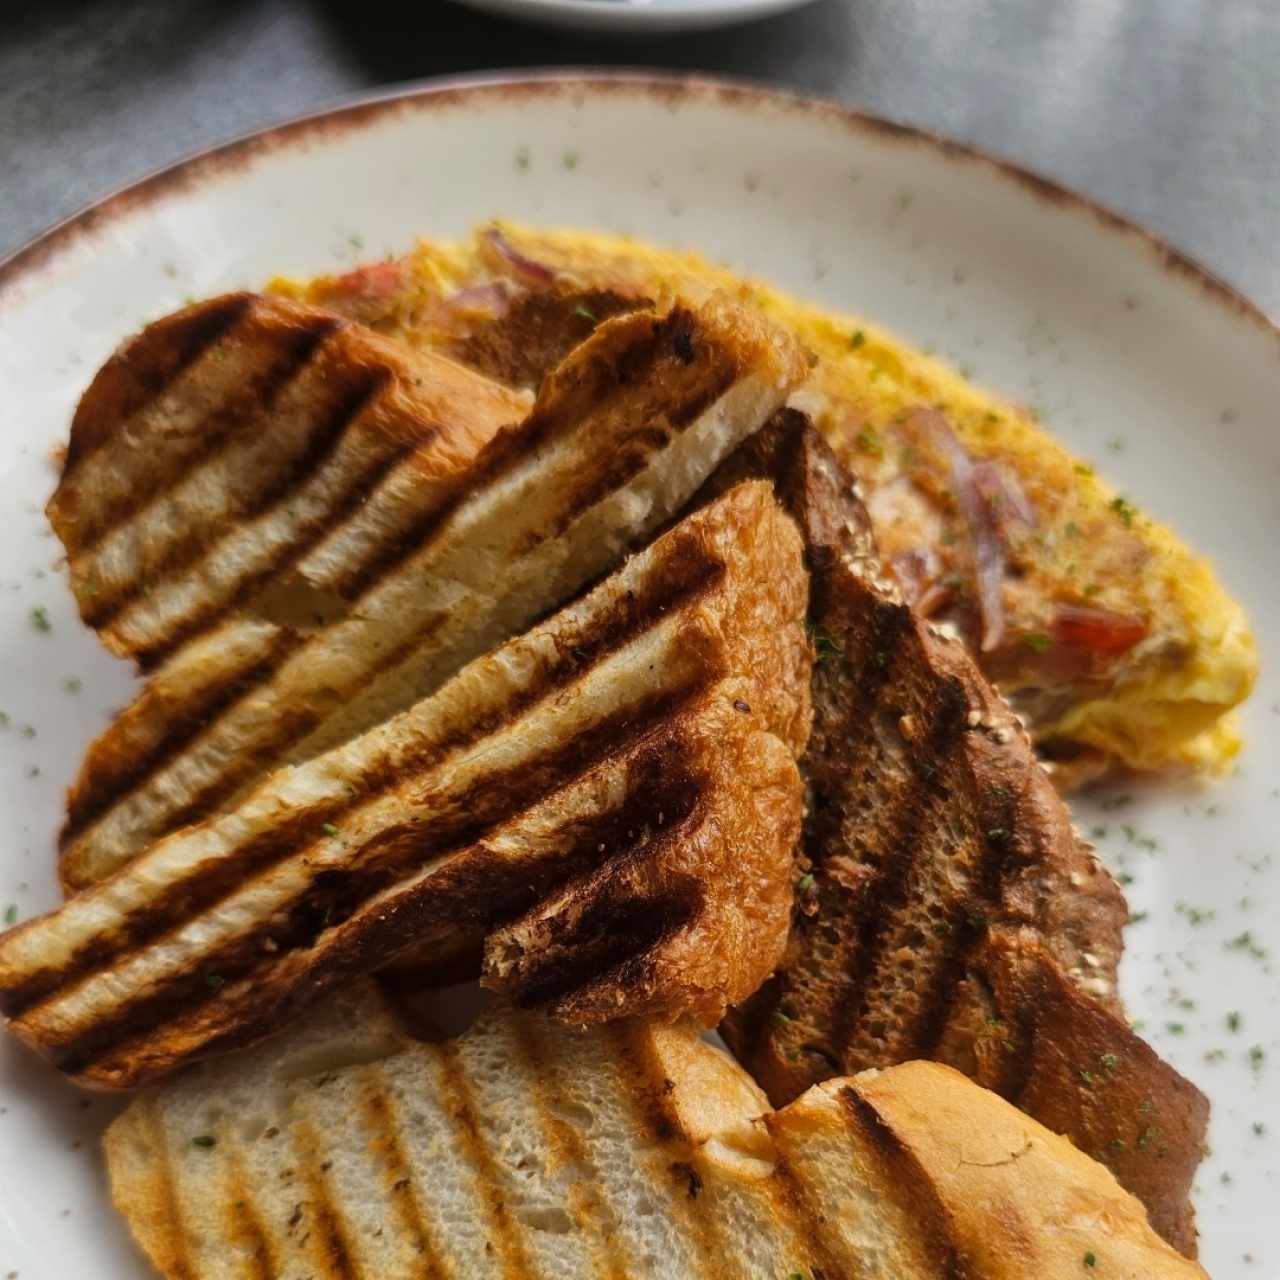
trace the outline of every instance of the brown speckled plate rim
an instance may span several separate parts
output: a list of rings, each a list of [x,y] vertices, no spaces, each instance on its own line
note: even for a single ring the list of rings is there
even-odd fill
[[[1260,307],[1208,269],[1154,233],[1105,206],[1027,168],[952,139],[831,101],[797,94],[745,80],[643,70],[554,69],[485,73],[436,78],[356,97],[201,150],[117,190],[57,223],[0,262],[0,307],[68,249],[119,217],[244,169],[283,148],[308,145],[364,128],[387,116],[428,109],[456,108],[515,99],[622,95],[651,98],[673,107],[689,101],[710,102],[745,111],[768,109],[838,122],[851,132],[889,143],[930,148],[950,160],[982,169],[1034,195],[1044,203],[1071,210],[1141,247],[1162,267],[1277,342],[1280,353],[1280,327]]]

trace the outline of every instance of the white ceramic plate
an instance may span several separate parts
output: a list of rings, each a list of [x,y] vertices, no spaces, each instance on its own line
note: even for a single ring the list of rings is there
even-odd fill
[[[1077,198],[963,149],[839,110],[742,87],[627,77],[438,85],[312,118],[232,144],[112,197],[0,266],[0,468],[7,498],[0,564],[0,710],[0,901],[26,916],[56,902],[52,871],[61,797],[88,738],[127,697],[133,679],[77,622],[42,510],[74,401],[119,339],[188,298],[403,250],[418,232],[454,236],[491,215],[639,233],[674,246],[689,246],[827,303],[860,311],[974,369],[977,379],[1038,407],[1052,430],[1215,560],[1228,586],[1249,604],[1264,651],[1264,680],[1244,713],[1250,743],[1236,776],[1204,789],[1173,786],[1138,795],[1122,809],[1080,812],[1114,865],[1135,876],[1129,897],[1148,918],[1131,928],[1123,980],[1132,1013],[1160,1050],[1210,1094],[1214,1104],[1212,1150],[1198,1181],[1204,1260],[1218,1280],[1274,1277],[1280,1269],[1275,1143],[1280,1136],[1280,997],[1274,966],[1280,875],[1274,854],[1280,802],[1280,600],[1275,588],[1280,470],[1280,336],[1258,312],[1158,242]],[[0,1271],[29,1280],[123,1280],[145,1274],[108,1207],[94,1141],[110,1102],[85,1102],[6,1041],[0,1044]],[[50,632],[34,626],[32,609],[47,610]]]
[[[707,29],[767,16],[803,6],[813,0],[456,0],[472,8],[507,17],[579,30],[653,34]]]

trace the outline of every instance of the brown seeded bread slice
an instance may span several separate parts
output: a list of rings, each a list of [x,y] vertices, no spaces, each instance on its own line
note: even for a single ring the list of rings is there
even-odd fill
[[[809,618],[819,651],[813,682],[814,730],[802,767],[809,793],[797,910],[784,964],[767,985],[727,1019],[723,1034],[779,1106],[824,1078],[926,1056],[958,1066],[1103,1161],[1147,1206],[1158,1229],[1181,1250],[1195,1253],[1190,1178],[1202,1155],[1208,1106],[1200,1093],[1136,1037],[1119,1014],[1114,980],[1126,910],[1119,888],[1072,828],[1065,806],[1036,760],[1023,728],[962,647],[913,615],[879,576],[867,517],[850,479],[817,432],[788,410],[734,455],[707,487],[710,494],[746,475],[773,476],[776,492],[803,529],[813,580]],[[1139,1105],[1150,1123],[1134,1124]]]
[[[831,1081],[776,1114],[743,1071],[687,1025],[621,1022],[583,1033],[528,1015],[493,1009],[457,1040],[422,1043],[403,1035],[372,989],[356,986],[288,1034],[245,1054],[209,1063],[140,1096],[108,1131],[105,1145],[113,1196],[144,1250],[167,1280],[294,1280],[341,1275],[345,1280],[668,1279],[959,1280],[1075,1280],[1091,1266],[1118,1280],[1179,1280],[1204,1275],[1152,1233],[1139,1206],[1104,1169],[994,1096],[943,1067],[918,1062],[863,1079]]]
[[[685,519],[579,601],[465,668],[433,696],[342,748],[272,775],[235,810],[168,836],[114,875],[47,915],[0,936],[0,1000],[15,1032],[83,1084],[127,1088],[198,1057],[268,1035],[328,987],[380,968],[413,943],[453,955],[460,945],[485,942],[485,980],[519,1000],[583,1024],[636,1013],[669,1018],[692,1012],[711,1022],[757,987],[779,960],[790,914],[792,857],[800,826],[801,790],[795,760],[808,735],[811,650],[803,625],[808,589],[797,531],[764,483],[750,481]]]
[[[431,692],[470,659],[518,632],[604,574],[676,512],[716,464],[777,407],[804,370],[795,345],[750,313],[721,301],[619,316],[600,327],[547,376],[535,403],[435,354],[414,352],[335,315],[275,299],[233,294],[160,321],[122,349],[89,388],[76,415],[64,475],[48,511],[67,553],[80,610],[115,650],[135,656],[154,674],[135,702],[94,744],[71,793],[61,870],[68,889],[92,884],[168,832],[226,809],[280,764],[304,761],[357,735]]]

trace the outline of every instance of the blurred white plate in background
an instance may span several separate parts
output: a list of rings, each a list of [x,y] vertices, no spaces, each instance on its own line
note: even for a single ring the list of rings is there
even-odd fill
[[[813,0],[455,0],[469,7],[502,16],[588,31],[655,33],[700,30],[744,21],[802,7]]]

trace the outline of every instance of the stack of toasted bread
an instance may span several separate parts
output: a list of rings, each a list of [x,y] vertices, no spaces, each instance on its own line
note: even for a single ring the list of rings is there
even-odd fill
[[[1207,1121],[1205,1100],[1128,1029],[1115,994],[1124,898],[1075,830],[1020,724],[963,647],[914,613],[884,576],[855,482],[788,397],[808,371],[804,352],[754,311],[719,298],[614,308],[548,296],[450,357],[373,333],[353,318],[246,293],[198,305],[153,325],[114,355],[82,399],[51,511],[84,620],[146,675],[140,693],[90,748],[71,795],[61,858],[65,905],[0,937],[0,1003],[12,1031],[81,1085],[142,1091],[107,1134],[114,1198],[160,1274],[185,1280],[514,1276],[968,1277],[1200,1275],[1188,1192]],[[422,993],[477,976],[496,1002],[468,1032],[447,1038],[423,1016]],[[698,1038],[717,1024],[738,1062]]]

